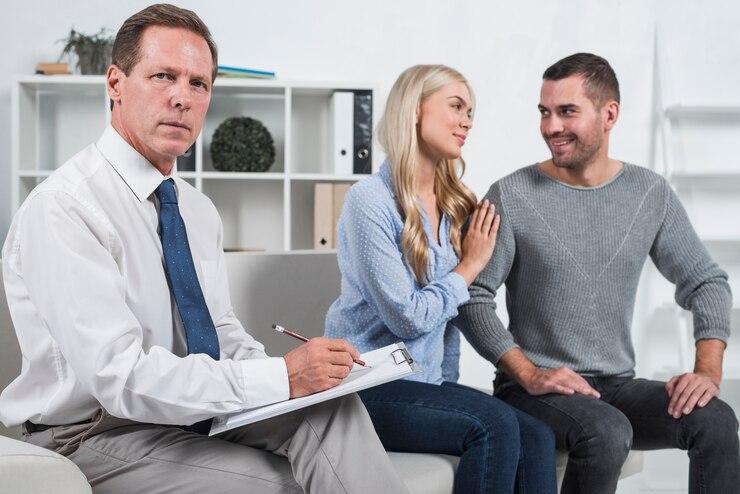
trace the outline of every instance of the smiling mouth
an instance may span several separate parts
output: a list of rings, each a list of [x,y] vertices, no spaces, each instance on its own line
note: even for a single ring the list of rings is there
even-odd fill
[[[461,146],[465,143],[466,137],[467,136],[462,136],[457,134],[453,134],[457,139],[459,143]]]
[[[569,138],[552,138],[548,140],[548,141],[553,149],[560,149],[569,144],[575,141],[575,138],[571,137],[567,137]]]

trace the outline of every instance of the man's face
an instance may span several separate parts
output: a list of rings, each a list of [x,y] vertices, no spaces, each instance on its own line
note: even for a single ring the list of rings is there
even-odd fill
[[[206,41],[200,36],[186,29],[157,26],[150,26],[143,32],[140,45],[140,59],[127,76],[115,66],[111,66],[108,73],[109,94],[116,103],[113,110],[113,120],[122,136],[138,151],[155,165],[171,163],[192,145],[200,131],[209,105],[211,92],[212,57]]]
[[[538,108],[541,114],[540,131],[552,155],[553,164],[559,167],[574,169],[579,169],[592,162],[608,139],[602,109],[597,108],[584,91],[582,76],[573,76],[560,80],[543,80]]]

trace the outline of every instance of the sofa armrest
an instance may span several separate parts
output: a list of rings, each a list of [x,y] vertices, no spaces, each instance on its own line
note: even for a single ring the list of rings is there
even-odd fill
[[[0,492],[15,492],[27,494],[37,494],[53,492],[57,494],[88,494],[92,492],[90,487],[84,475],[72,461],[56,453],[31,444],[6,437],[0,435]]]

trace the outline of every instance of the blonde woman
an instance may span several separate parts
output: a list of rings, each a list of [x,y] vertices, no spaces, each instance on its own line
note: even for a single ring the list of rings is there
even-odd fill
[[[466,79],[454,69],[439,65],[418,65],[403,71],[391,90],[378,131],[380,142],[388,157],[379,172],[353,186],[347,194],[339,222],[337,254],[341,275],[341,294],[328,311],[326,322],[327,336],[348,339],[363,352],[402,340],[423,370],[418,374],[359,393],[387,450],[440,453],[460,456],[454,491],[467,493],[556,492],[553,434],[546,425],[486,394],[457,384],[460,334],[452,321],[461,305],[469,299],[467,288],[490,259],[494,249],[499,220],[492,205],[485,201],[478,205],[473,194],[459,179],[464,165],[460,153],[472,125],[473,93]],[[462,228],[469,218],[465,234]]]

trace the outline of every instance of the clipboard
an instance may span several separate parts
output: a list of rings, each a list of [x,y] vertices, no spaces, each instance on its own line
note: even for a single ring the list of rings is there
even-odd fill
[[[209,435],[218,434],[234,428],[257,422],[355,392],[405,377],[420,372],[420,368],[409,353],[403,342],[399,342],[362,354],[361,358],[370,366],[366,367],[355,365],[350,374],[337,386],[321,392],[299,398],[284,401],[231,414],[218,416],[213,419]]]

